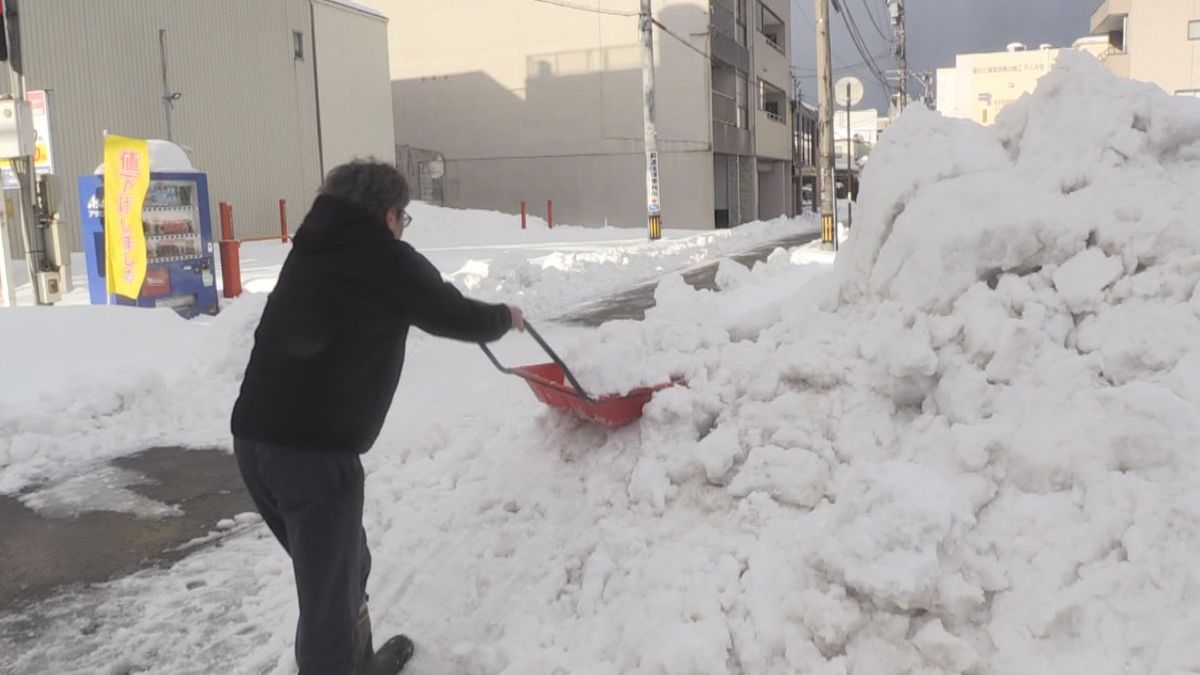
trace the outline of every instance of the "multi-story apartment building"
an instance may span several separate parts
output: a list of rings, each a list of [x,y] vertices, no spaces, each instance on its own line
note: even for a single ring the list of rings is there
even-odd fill
[[[531,0],[359,0],[388,15],[396,138],[408,158],[414,147],[437,156],[441,195],[448,206],[515,211],[523,199],[536,214],[552,199],[555,221],[586,225],[644,226],[646,213],[639,0],[575,0],[566,3]],[[794,212],[791,183],[792,139],[788,100],[790,87],[789,2],[785,0],[654,0],[654,40],[658,144],[664,227],[708,228],[728,226]]]
[[[1076,41],[1071,48],[1091,54],[1117,75],[1156,84],[1170,94],[1200,97],[1200,0],[1105,0],[1091,16],[1090,27],[1092,35]],[[955,67],[937,69],[937,110],[948,116],[969,118],[986,125],[992,123],[999,111],[1025,93],[1032,91],[1041,77],[1051,70],[1061,51],[1044,45],[1039,50],[1028,50],[1017,42],[1005,52],[957,55]]]
[[[1001,110],[1025,94],[1033,91],[1041,77],[1050,72],[1061,51],[1045,45],[1035,50],[1027,50],[1023,44],[1015,43],[1003,52],[957,55],[955,67],[937,69],[937,111],[946,116],[970,119],[984,125],[992,124]]]
[[[1200,0],[1105,0],[1091,16],[1091,33],[1108,36],[1108,48],[1098,56],[1110,70],[1121,76],[1157,84],[1171,94],[1200,97]]]

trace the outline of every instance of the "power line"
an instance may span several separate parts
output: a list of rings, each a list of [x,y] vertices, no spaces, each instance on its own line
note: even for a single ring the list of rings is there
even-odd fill
[[[887,82],[886,77],[870,53],[868,48],[855,19],[852,14],[848,3],[843,3],[841,14],[849,32],[853,43],[860,53],[868,67],[871,71],[881,82],[887,88]]]
[[[890,42],[891,38],[887,35],[876,18],[874,13],[871,9],[871,0],[862,0],[867,12],[870,22],[880,36],[886,41]]]
[[[636,17],[641,16],[641,12],[635,12],[605,9],[585,6],[561,0],[534,0],[542,3],[575,10],[598,14],[628,17]],[[672,31],[659,21],[652,18],[652,23],[664,32],[707,59],[710,55],[698,48],[682,37]]]
[[[570,9],[598,14],[631,17],[640,16],[640,12],[634,12],[619,10],[604,9],[596,7],[591,7],[568,2],[564,0],[536,0],[534,1]]]
[[[816,31],[816,27],[814,21],[809,16],[803,8],[802,4],[797,0],[791,0],[793,6],[800,14],[814,31]],[[844,61],[835,53],[831,52],[831,54],[833,61],[839,64],[844,64]]]
[[[842,66],[832,69],[836,72],[850,70],[860,70],[867,66],[866,61],[860,61]],[[815,73],[817,69],[813,67],[792,66],[791,69],[794,72],[802,72],[805,76],[812,77],[811,73]],[[877,59],[889,56],[885,53],[873,54],[872,56]]]
[[[859,52],[871,73],[886,91],[891,92],[891,85],[883,71],[875,61],[870,52],[856,22],[853,17],[848,3],[844,1],[839,9],[852,41]]]
[[[664,32],[677,40],[690,49],[696,52],[708,60],[711,57],[706,52],[698,48],[680,36],[673,32],[663,24],[656,19],[651,19],[652,23]]]

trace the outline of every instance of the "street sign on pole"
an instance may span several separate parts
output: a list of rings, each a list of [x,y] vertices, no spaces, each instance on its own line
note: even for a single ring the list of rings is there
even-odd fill
[[[857,105],[862,101],[864,94],[864,87],[862,82],[858,78],[851,76],[847,76],[838,80],[834,88],[836,99],[838,104],[844,106],[853,106]]]

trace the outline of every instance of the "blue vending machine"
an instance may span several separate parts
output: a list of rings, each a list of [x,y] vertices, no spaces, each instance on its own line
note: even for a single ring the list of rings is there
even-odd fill
[[[104,224],[104,188],[102,175],[82,176],[78,179],[81,214],[82,241],[87,262],[91,304],[114,304],[144,307],[169,307],[187,319],[202,314],[215,315],[218,311],[218,299],[215,278],[212,231],[206,175],[198,172],[152,172],[143,208],[143,220],[148,260],[146,276],[137,301],[107,293]]]

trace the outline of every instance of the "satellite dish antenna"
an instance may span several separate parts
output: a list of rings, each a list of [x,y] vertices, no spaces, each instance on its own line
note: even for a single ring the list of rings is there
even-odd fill
[[[859,104],[863,98],[864,94],[864,87],[862,82],[858,78],[851,76],[847,76],[838,80],[834,88],[836,101],[841,106],[854,106]]]

